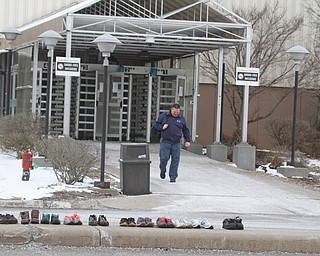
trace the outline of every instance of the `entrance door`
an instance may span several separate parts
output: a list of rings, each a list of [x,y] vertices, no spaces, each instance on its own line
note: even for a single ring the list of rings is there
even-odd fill
[[[108,105],[108,119],[107,136],[108,140],[112,140],[121,141],[126,140],[127,135],[128,131],[128,109],[129,87],[129,77],[123,73],[111,73],[110,76],[109,96]]]

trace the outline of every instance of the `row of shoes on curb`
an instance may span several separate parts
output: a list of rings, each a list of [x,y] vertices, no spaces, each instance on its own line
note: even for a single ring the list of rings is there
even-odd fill
[[[195,228],[214,229],[214,227],[209,220],[201,218],[197,219],[181,218],[173,219],[162,216],[157,218],[156,222],[156,226],[160,228]],[[138,216],[137,223],[133,217],[128,218],[121,218],[119,225],[123,227],[153,227],[154,224],[151,218],[147,217],[143,218]],[[242,223],[242,219],[238,216],[237,217],[224,219],[222,224],[222,228],[226,229],[235,230],[243,230],[244,228]]]
[[[212,224],[206,219],[195,219],[183,218],[179,218],[172,220],[171,218],[167,218],[163,216],[164,217],[159,217],[156,222],[157,226],[160,228],[197,228],[212,229],[214,228]]]
[[[177,219],[173,220],[170,218],[164,217],[158,217],[156,221],[156,224],[154,224],[151,218],[147,217],[138,217],[137,222],[133,217],[125,218],[121,218],[119,224],[120,226],[125,227],[152,227],[156,226],[160,228],[198,228],[213,229],[213,226],[208,220],[204,219],[194,219],[190,220],[187,218],[181,219]]]
[[[48,224],[58,225],[62,224],[59,218],[59,214],[54,213],[50,215],[49,213],[42,213],[42,217],[40,220],[40,212],[41,211],[33,209],[29,215],[29,211],[24,211],[20,212],[20,223],[23,224],[30,224],[28,223],[35,224]],[[69,216],[65,216],[64,219],[63,224],[68,225],[82,225],[82,223],[78,214],[74,213],[73,215]],[[18,220],[14,215],[10,214],[5,214],[7,215],[0,214],[0,224],[17,224]]]
[[[173,220],[169,218],[163,216],[157,218],[156,222],[156,226],[160,228],[195,228],[214,229],[214,226],[206,219],[198,219],[180,218]],[[54,214],[42,213],[42,217],[40,221],[40,214],[39,210],[32,210],[30,216],[28,211],[24,211],[20,212],[21,224],[40,224],[51,224],[58,225],[61,223],[58,214]],[[137,223],[133,217],[128,218],[121,218],[119,224],[120,226],[125,227],[154,227],[155,225],[150,217],[138,217]],[[223,220],[222,224],[222,228],[226,229],[235,230],[243,230],[244,226],[242,223],[242,219],[238,216],[234,218],[227,218]],[[109,223],[105,215],[100,215],[97,219],[97,216],[93,214],[89,216],[89,226],[96,226],[98,225],[103,226],[109,226]],[[75,213],[72,215],[68,215],[64,217],[63,224],[68,225],[83,225],[79,215]],[[0,224],[18,224],[18,219],[14,215],[10,214],[0,214]]]

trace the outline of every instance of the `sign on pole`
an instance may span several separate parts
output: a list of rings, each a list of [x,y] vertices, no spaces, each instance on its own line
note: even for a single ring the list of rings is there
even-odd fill
[[[60,57],[56,57],[56,75],[59,76],[75,76],[79,77],[80,75],[80,58],[72,58]]]
[[[251,68],[241,67],[237,67],[236,70],[236,85],[244,85],[255,86],[259,86],[259,68]]]

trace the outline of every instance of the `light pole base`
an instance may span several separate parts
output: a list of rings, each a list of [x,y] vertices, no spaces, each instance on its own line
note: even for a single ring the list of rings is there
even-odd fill
[[[104,189],[109,189],[110,187],[110,182],[108,181],[100,182],[102,181],[94,181],[94,187],[96,187]]]
[[[236,167],[247,170],[255,170],[255,168],[256,148],[246,143],[241,143],[233,147],[233,159],[232,157],[233,162],[238,166]]]
[[[219,143],[215,143],[217,144],[207,145],[207,155],[208,157],[217,161],[224,162],[228,161],[227,160],[228,147],[226,145]]]
[[[282,166],[277,168],[277,172],[283,175],[284,176],[289,178],[294,177],[300,177],[307,178],[310,171],[306,168],[289,167],[284,167]]]
[[[203,146],[200,144],[193,142],[191,142],[190,146],[187,150],[190,152],[200,155],[203,155]]]

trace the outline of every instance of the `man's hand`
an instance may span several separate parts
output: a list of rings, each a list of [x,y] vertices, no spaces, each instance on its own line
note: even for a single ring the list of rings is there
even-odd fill
[[[185,147],[190,147],[190,142],[185,142]]]
[[[169,124],[164,124],[162,129],[164,130],[167,129],[168,125]]]

